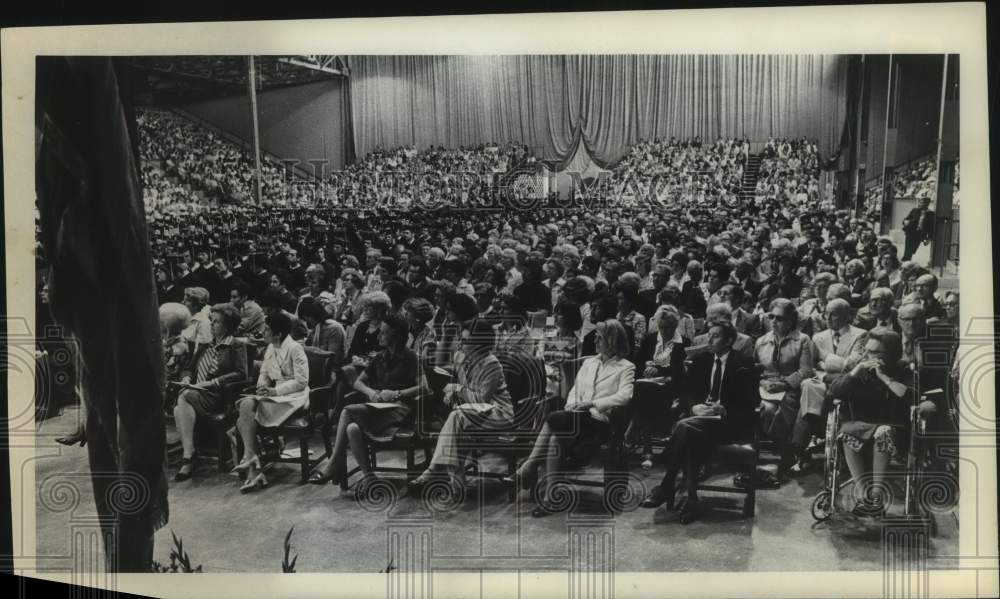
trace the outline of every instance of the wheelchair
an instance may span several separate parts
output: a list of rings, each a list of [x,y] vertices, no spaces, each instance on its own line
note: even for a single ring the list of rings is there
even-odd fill
[[[845,489],[852,487],[855,482],[848,471],[841,444],[837,437],[841,422],[850,417],[849,406],[836,397],[827,419],[825,437],[824,488],[814,497],[810,509],[812,516],[818,523],[852,510],[847,509],[848,502],[843,497]],[[903,518],[922,518],[926,516],[916,499],[924,468],[926,447],[921,441],[927,430],[927,423],[918,410],[920,404],[931,397],[932,392],[915,394],[909,409],[909,418],[906,424],[893,425],[895,430],[906,432],[907,443],[902,480],[903,494]],[[919,389],[919,375],[914,375],[915,388]],[[889,466],[892,471],[893,459]]]

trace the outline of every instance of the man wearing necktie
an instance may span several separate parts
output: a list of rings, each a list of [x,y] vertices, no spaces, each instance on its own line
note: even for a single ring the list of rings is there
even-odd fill
[[[682,467],[690,467],[695,470],[684,474],[688,486],[686,502],[680,511],[680,522],[686,524],[698,518],[701,511],[697,493],[697,466],[713,447],[721,444],[744,441],[752,438],[755,421],[754,409],[759,400],[757,396],[758,382],[753,360],[740,353],[731,351],[736,337],[736,329],[729,322],[715,322],[709,328],[708,339],[711,352],[698,355],[693,360],[680,395],[681,403],[686,405],[689,416],[678,421],[673,429],[663,455],[667,471],[663,480],[642,503],[643,507],[654,508],[666,503],[669,510],[673,509],[676,476]]]
[[[790,468],[792,473],[797,474],[806,471],[811,463],[807,448],[813,435],[820,435],[825,422],[828,405],[826,399],[827,386],[831,377],[849,370],[862,360],[866,334],[866,330],[850,325],[850,303],[838,297],[827,302],[825,315],[829,328],[812,335],[814,367],[817,376],[802,381],[799,412],[793,427],[792,442],[798,462]]]

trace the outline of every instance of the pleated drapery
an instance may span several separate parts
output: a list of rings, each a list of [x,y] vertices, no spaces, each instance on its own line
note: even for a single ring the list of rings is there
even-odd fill
[[[847,57],[838,55],[556,55],[526,56],[351,56],[351,104],[356,156],[363,156],[377,147],[390,148],[406,145],[455,147],[485,143],[515,141],[526,144],[541,158],[567,163],[581,142],[596,163],[606,167],[621,158],[628,147],[643,139],[699,136],[709,142],[721,136],[763,141],[770,137],[806,137],[817,141],[823,157],[836,152],[846,115]]]

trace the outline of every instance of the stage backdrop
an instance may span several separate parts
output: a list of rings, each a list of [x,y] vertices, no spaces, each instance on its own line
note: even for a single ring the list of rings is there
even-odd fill
[[[560,160],[563,167],[574,155],[579,141],[596,164],[606,167],[619,160],[628,146],[643,139],[700,136],[707,141],[722,136],[738,136],[761,142],[771,136],[804,136],[818,140],[823,157],[836,151],[846,115],[847,55],[737,55],[731,56],[639,55],[559,56],[349,56],[352,117],[356,156],[362,156],[377,147],[441,145],[447,147],[514,140],[527,144],[542,158]]]

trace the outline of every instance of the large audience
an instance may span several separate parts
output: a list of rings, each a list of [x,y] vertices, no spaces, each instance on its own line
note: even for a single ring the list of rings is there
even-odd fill
[[[936,427],[947,427],[948,393],[920,403],[918,393],[948,381],[920,369],[929,327],[953,330],[958,324],[958,291],[937,292],[937,277],[919,265],[901,261],[891,239],[878,236],[878,223],[834,208],[819,198],[817,145],[809,140],[770,139],[764,149],[754,198],[739,197],[750,146],[746,140],[641,142],[615,168],[613,181],[662,179],[670,201],[599,208],[462,210],[470,195],[487,190],[460,184],[461,173],[503,173],[534,159],[523,145],[378,150],[331,178],[338,202],[303,206],[235,201],[205,207],[218,191],[240,201],[250,193],[247,157],[214,136],[174,119],[148,113],[140,120],[144,156],[157,164],[142,167],[148,198],[156,199],[150,224],[169,375],[180,386],[170,404],[184,443],[179,482],[196,473],[192,423],[222,409],[221,383],[251,363],[255,385],[239,399],[233,430],[244,450],[237,458],[246,493],[267,486],[256,434],[287,420],[308,404],[309,353],[330,355],[337,397],[330,417],[337,430],[330,459],[316,466],[311,483],[346,482],[348,450],[362,467],[359,496],[376,478],[367,458],[369,440],[387,438],[413,423],[417,402],[434,398],[441,433],[429,465],[411,485],[416,489],[439,477],[461,487],[474,430],[501,431],[513,426],[521,381],[508,379],[501,365],[524,358],[545,364],[544,387],[558,404],[537,423],[535,443],[511,484],[531,485],[542,470],[555,475],[596,451],[618,409],[633,401],[637,410],[625,436],[645,469],[662,462],[668,474],[643,505],[673,507],[676,473],[706,455],[712,444],[748,439],[755,428],[775,444],[780,457],[779,471],[760,483],[779,485],[818,466],[811,451],[823,442],[830,395],[859,406],[836,437],[846,448],[851,475],[860,480],[884,477],[889,459],[908,443],[898,436],[911,403]],[[859,485],[858,510],[879,514],[887,508],[877,485]],[[696,492],[690,491],[681,512],[684,523],[701,514]],[[448,210],[407,210],[409,202],[443,200]],[[388,174],[434,175],[383,181]],[[668,436],[659,454],[651,440]],[[551,493],[550,482],[541,485],[540,501]],[[576,364],[580,376],[568,376],[566,364]]]

